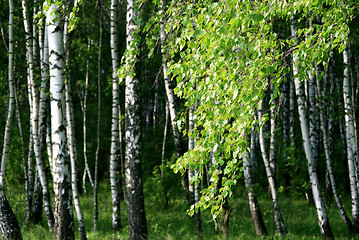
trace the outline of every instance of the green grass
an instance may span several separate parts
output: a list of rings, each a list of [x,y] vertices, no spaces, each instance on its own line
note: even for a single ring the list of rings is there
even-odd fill
[[[170,199],[168,210],[163,208],[163,202],[159,196],[155,191],[150,192],[148,190],[145,194],[145,201],[149,239],[159,240],[162,239],[174,240],[183,239],[196,239],[195,220],[186,215],[187,204],[183,201],[180,193]],[[91,192],[81,197],[81,203],[84,214],[88,240],[109,239],[128,239],[127,218],[125,205],[122,201],[121,208],[121,219],[123,227],[122,231],[116,233],[112,233],[111,217],[111,200],[109,184],[106,182],[101,182],[99,190],[99,210],[98,231],[92,231],[93,223],[93,196]],[[321,239],[319,228],[317,222],[315,207],[308,205],[304,198],[300,199],[292,199],[282,196],[280,204],[283,216],[288,232],[286,239]],[[245,193],[241,192],[242,197],[236,197],[230,200],[230,207],[236,206],[231,213],[229,225],[230,239],[261,239],[256,236],[251,218]],[[31,240],[36,239],[46,240],[54,239],[54,235],[49,232],[44,217],[41,225],[25,226],[23,221],[24,211],[24,195],[19,193],[23,190],[12,188],[8,194],[10,203],[16,214],[22,230],[23,238]],[[336,239],[359,239],[359,237],[351,236],[348,233],[334,202],[328,209],[332,229]],[[261,208],[265,222],[269,235],[266,239],[276,239],[273,219],[272,206],[269,195],[265,192],[261,194],[260,201]],[[204,211],[202,215],[203,239],[225,239],[222,235],[214,236],[214,224],[209,211]],[[346,206],[347,214],[350,215],[350,201],[346,198]],[[75,227],[77,230],[76,217],[75,213]],[[77,231],[76,238],[80,237]]]

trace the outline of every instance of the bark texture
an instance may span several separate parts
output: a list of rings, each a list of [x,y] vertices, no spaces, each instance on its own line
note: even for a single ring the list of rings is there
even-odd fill
[[[308,124],[308,119],[307,112],[305,108],[305,98],[303,85],[299,78],[298,59],[298,53],[295,52],[293,55],[292,66],[293,64],[293,74],[294,78],[298,109],[300,123],[304,148],[308,164],[308,168],[313,198],[317,211],[318,221],[322,236],[325,239],[333,239],[334,237],[332,233],[326,209],[321,193],[319,181],[316,170],[315,166],[315,162],[312,150],[310,138],[310,130]],[[292,20],[291,29],[292,36],[297,40],[297,29],[295,25],[294,20]]]
[[[253,174],[252,165],[252,159],[249,155],[249,152],[246,152],[243,157],[243,161],[244,173],[245,184],[248,196],[249,206],[253,222],[256,234],[256,235],[260,237],[268,235],[263,219],[260,209],[256,194],[254,190]],[[252,129],[251,134],[251,138],[250,145],[254,144],[253,139],[254,141],[254,129]],[[250,154],[253,154],[252,150]]]
[[[265,146],[265,140],[264,136],[265,134],[263,128],[262,119],[263,115],[263,100],[261,100],[259,104],[258,118],[259,120],[260,130],[259,135],[260,147],[265,168],[268,181],[270,187],[270,191],[272,199],[273,205],[274,218],[276,226],[276,228],[278,236],[282,236],[286,234],[286,231],[284,223],[280,209],[277,197],[277,191],[275,182],[273,169],[271,166]]]
[[[119,97],[119,80],[117,75],[117,71],[119,66],[118,39],[118,0],[111,0],[111,5],[110,12],[111,10],[110,22],[111,26],[110,27],[111,35],[110,37],[112,64],[113,71],[112,76],[112,114],[111,137],[110,162],[110,179],[112,202],[112,225],[113,231],[117,231],[121,228],[120,213],[120,201],[119,178],[120,174],[119,153],[119,108],[120,104]]]
[[[140,101],[139,96],[140,90],[139,85],[139,81],[135,73],[135,65],[137,61],[136,52],[138,48],[135,37],[135,32],[137,31],[135,6],[136,2],[133,0],[127,0],[127,14],[126,18],[127,22],[126,29],[126,43],[127,51],[129,51],[128,58],[126,61],[128,72],[126,77],[125,90],[125,136],[126,140],[125,155],[125,177],[127,209],[129,233],[129,239],[134,240],[147,239],[147,225],[144,204],[144,200],[142,180],[142,172],[140,152]]]
[[[61,20],[60,12],[57,5],[51,4],[47,12],[48,38],[49,44],[50,82],[50,92],[51,100],[50,104],[51,108],[51,131],[54,171],[54,177],[53,181],[55,198],[54,202],[55,208],[55,226],[56,238],[57,240],[68,239],[75,239],[74,234],[74,228],[71,191],[69,164],[67,153],[66,136],[65,101],[65,89],[63,75],[63,71],[64,65],[63,61],[64,57],[63,52],[63,37],[59,23],[60,18]]]

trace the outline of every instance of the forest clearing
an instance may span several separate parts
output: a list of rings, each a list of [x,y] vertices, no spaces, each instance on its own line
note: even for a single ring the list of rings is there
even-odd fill
[[[185,0],[181,1],[149,0],[57,0],[0,0],[0,64],[0,137],[2,146],[0,172],[0,231],[2,239],[54,239],[58,240],[87,239],[294,239],[359,239],[359,121],[359,1],[327,0]]]

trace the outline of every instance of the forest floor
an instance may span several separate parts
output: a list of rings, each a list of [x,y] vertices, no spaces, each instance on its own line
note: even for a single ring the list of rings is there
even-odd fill
[[[163,198],[148,191],[145,191],[145,201],[149,239],[167,239],[171,240],[186,239],[196,239],[195,219],[186,215],[186,211],[189,207],[180,194],[170,198],[168,209],[164,209],[164,203]],[[84,214],[88,240],[111,239],[128,239],[128,234],[126,210],[125,204],[122,200],[121,209],[121,219],[123,227],[122,231],[116,233],[112,233],[111,217],[111,200],[109,184],[103,181],[100,185],[99,200],[99,208],[98,231],[92,231],[93,223],[93,195],[91,191],[81,197],[81,203]],[[293,198],[282,196],[280,203],[281,209],[288,233],[286,239],[321,239],[319,228],[317,222],[315,207],[309,205],[305,198],[299,199],[299,197]],[[229,228],[230,239],[261,239],[256,236],[249,210],[247,201],[244,191],[231,199],[230,204],[233,208],[230,215]],[[23,237],[26,240],[32,240],[37,239],[46,240],[54,239],[54,235],[48,231],[47,225],[44,217],[41,225],[25,226],[23,220],[25,205],[24,196],[20,194],[21,188],[11,188],[8,192],[8,198],[13,209],[21,226]],[[337,207],[333,202],[328,208],[330,223],[332,227],[333,233],[336,239],[359,239],[359,237],[349,235],[341,218]],[[265,193],[261,195],[260,204],[266,226],[270,236],[263,239],[276,239],[273,219],[273,215],[271,209],[272,204],[269,195]],[[214,233],[214,224],[210,214],[210,210],[206,210],[202,215],[203,239],[226,239],[220,234],[216,236]],[[350,202],[347,198],[344,205],[348,215],[350,216]],[[76,232],[76,240],[80,236]],[[77,226],[75,215],[75,225]]]

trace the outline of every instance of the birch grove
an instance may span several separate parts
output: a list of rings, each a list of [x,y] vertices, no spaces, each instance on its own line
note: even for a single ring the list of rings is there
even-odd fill
[[[111,0],[81,1],[8,0],[0,2],[0,54],[0,137],[2,146],[0,174],[0,230],[2,239],[154,239],[193,239],[232,238],[253,239],[257,237],[301,239],[305,238],[342,239],[356,238],[359,233],[359,160],[358,142],[359,92],[359,41],[358,1],[237,1]]]

